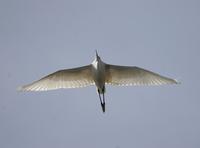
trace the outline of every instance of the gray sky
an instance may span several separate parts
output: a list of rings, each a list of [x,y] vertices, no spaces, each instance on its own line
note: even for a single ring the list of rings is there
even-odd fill
[[[200,70],[199,66],[200,60],[200,0],[140,0],[134,1],[98,0],[55,0],[0,0],[0,65],[1,69],[0,86],[0,148],[7,148],[79,148],[148,148],[200,148],[200,106],[199,81]],[[175,86],[147,87],[115,87],[107,86],[106,99],[106,114],[102,113],[95,87],[52,91],[37,93],[20,93],[16,91],[17,87],[31,82],[59,69],[75,67],[88,64],[93,60],[96,48],[104,62],[115,64],[139,66],[159,73],[166,76],[179,79],[183,84]]]

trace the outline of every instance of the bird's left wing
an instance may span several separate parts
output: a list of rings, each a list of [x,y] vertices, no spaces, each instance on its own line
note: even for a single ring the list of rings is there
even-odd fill
[[[106,83],[108,84],[125,86],[132,85],[154,85],[173,84],[177,84],[178,82],[176,80],[162,76],[158,74],[141,68],[137,67],[121,66],[113,65],[106,64]]]
[[[42,91],[53,90],[63,88],[72,88],[85,87],[91,85],[95,84],[94,83],[92,76],[91,69],[91,65],[89,65],[85,66],[76,68],[70,69],[61,70],[46,76],[46,77],[43,78],[30,84],[20,87],[19,90],[24,91]]]

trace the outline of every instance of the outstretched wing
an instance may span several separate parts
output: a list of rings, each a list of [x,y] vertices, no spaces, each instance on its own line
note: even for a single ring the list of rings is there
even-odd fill
[[[176,84],[178,83],[176,80],[162,76],[153,72],[137,67],[122,66],[112,65],[107,64],[106,67],[106,82],[107,84],[118,85],[126,86],[133,85],[155,85],[172,84]]]
[[[62,70],[58,71],[47,76],[39,80],[27,85],[21,87],[19,90],[24,91],[42,91],[53,90],[63,88],[72,88],[85,87],[91,85],[95,84],[94,83],[91,72],[91,65],[87,65],[89,66],[85,66],[77,68]]]

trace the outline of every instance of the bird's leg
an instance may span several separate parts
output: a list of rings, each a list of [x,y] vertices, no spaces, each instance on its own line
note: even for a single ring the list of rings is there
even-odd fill
[[[104,113],[105,111],[105,102],[104,91],[103,94],[103,100],[102,109]]]
[[[103,94],[103,102],[105,105],[105,96],[104,98],[105,91],[105,87],[104,85],[102,90]]]
[[[105,105],[102,101],[99,89],[98,88],[98,92],[101,105],[103,113],[104,111],[105,113]]]
[[[103,94],[103,109],[102,107],[103,111],[104,113],[105,111],[105,95],[104,97],[105,91],[105,87],[104,85],[102,90]]]

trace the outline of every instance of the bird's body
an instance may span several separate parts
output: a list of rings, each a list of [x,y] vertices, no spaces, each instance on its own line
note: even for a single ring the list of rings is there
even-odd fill
[[[118,85],[118,86],[141,85],[154,85],[171,84],[175,84],[179,83],[176,80],[162,76],[160,75],[144,69],[137,67],[122,66],[114,65],[107,64],[103,62],[96,52],[96,57],[92,64],[85,66],[71,69],[61,70],[51,74],[41,79],[30,84],[24,86],[19,89],[22,91],[42,91],[53,90],[63,88],[75,88],[84,87],[92,85],[96,85],[103,112],[105,112],[105,100],[104,96],[105,92],[105,84]],[[103,98],[100,96],[103,95]]]
[[[95,59],[92,63],[91,68],[92,66],[92,73],[93,79],[97,88],[99,89],[100,93],[103,93],[103,91],[102,91],[105,85],[106,75],[105,63],[102,61],[101,60],[98,56],[97,58],[98,58],[100,59]]]

